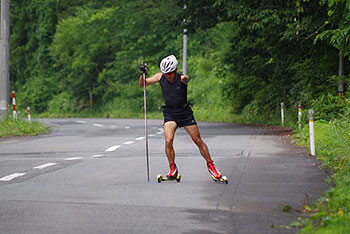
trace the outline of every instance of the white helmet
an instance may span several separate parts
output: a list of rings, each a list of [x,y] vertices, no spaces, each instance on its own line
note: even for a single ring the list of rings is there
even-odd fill
[[[178,63],[178,62],[175,56],[174,55],[170,55],[162,60],[160,64],[160,69],[162,73],[167,73],[175,71],[177,67]]]

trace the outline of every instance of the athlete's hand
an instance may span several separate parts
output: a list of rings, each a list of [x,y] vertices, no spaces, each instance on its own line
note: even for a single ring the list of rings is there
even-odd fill
[[[189,77],[186,75],[181,75],[181,77],[180,78],[182,83],[187,84],[189,81]]]
[[[144,62],[143,61],[140,65],[140,72],[143,73],[147,74],[147,69],[148,71],[147,67],[147,64]]]

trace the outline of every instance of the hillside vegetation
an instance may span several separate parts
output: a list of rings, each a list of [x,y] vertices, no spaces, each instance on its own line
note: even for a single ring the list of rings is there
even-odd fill
[[[309,107],[313,100],[321,96],[330,94],[336,96],[338,80],[338,54],[347,56],[349,52],[348,44],[350,19],[348,3],[343,1],[310,1],[306,0],[288,1],[227,1],[221,0],[187,1],[187,10],[183,10],[183,2],[175,0],[164,1],[124,0],[105,1],[89,0],[42,0],[11,0],[11,89],[17,91],[17,102],[20,108],[31,106],[33,113],[44,113],[48,116],[95,115],[110,117],[135,117],[142,116],[142,90],[137,85],[140,61],[146,61],[149,65],[149,76],[159,71],[158,65],[161,59],[170,54],[176,54],[181,64],[182,58],[182,45],[183,17],[188,19],[188,74],[192,80],[189,87],[189,98],[197,113],[199,119],[207,119],[221,121],[229,121],[237,114],[243,113],[246,120],[273,121],[278,114],[280,102],[284,102],[287,108],[296,108],[299,102],[305,107]],[[149,111],[159,116],[159,107],[164,103],[158,86],[149,88],[148,95]],[[347,76],[342,76],[342,82],[350,81]],[[90,95],[94,103],[90,107]]]

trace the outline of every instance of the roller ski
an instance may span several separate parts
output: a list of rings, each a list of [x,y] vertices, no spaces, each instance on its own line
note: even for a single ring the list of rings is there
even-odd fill
[[[158,184],[159,183],[161,183],[163,181],[173,181],[180,182],[181,180],[181,175],[179,174],[175,177],[170,177],[161,175],[160,173],[157,177]]]
[[[168,166],[170,166],[170,171],[165,177],[160,174],[157,177],[158,184],[159,183],[161,183],[163,181],[175,181],[180,182],[181,178],[181,176],[179,173],[178,175],[178,171],[175,163],[172,163]]]
[[[222,177],[218,179],[211,175],[212,178],[215,182],[228,184],[228,180],[226,176],[222,176]]]
[[[212,178],[215,182],[219,182],[223,183],[228,184],[228,180],[226,176],[222,176],[222,175],[216,168],[213,162],[214,161],[208,161],[207,164],[208,170]]]

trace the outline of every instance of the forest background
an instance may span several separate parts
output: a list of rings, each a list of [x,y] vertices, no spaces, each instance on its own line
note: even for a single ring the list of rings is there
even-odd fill
[[[316,154],[324,167],[332,173],[329,179],[330,190],[312,207],[306,206],[304,211],[313,213],[310,219],[295,221],[294,226],[303,227],[302,233],[350,233],[350,209],[350,104],[348,91],[350,78],[346,73],[338,74],[339,60],[343,59],[345,66],[349,65],[350,43],[350,0],[187,0],[187,9],[183,9],[184,1],[174,0],[30,0],[11,0],[10,29],[10,85],[17,95],[17,109],[24,113],[26,107],[30,105],[33,116],[60,117],[143,117],[143,90],[138,86],[139,64],[145,60],[149,66],[149,76],[159,71],[159,63],[166,55],[173,54],[182,62],[182,42],[184,23],[183,19],[187,18],[188,38],[188,61],[187,72],[191,79],[188,89],[189,100],[193,107],[196,120],[256,123],[280,123],[280,103],[285,102],[287,125],[296,126],[298,104],[302,104],[304,123],[307,123],[307,108],[315,109]],[[162,118],[161,109],[163,101],[159,85],[147,87],[148,114],[152,118]],[[299,143],[308,144],[307,126],[295,137]]]
[[[10,64],[11,90],[16,90],[19,109],[23,110],[30,105],[33,114],[44,113],[49,116],[143,117],[142,89],[137,85],[140,61],[146,61],[149,66],[149,75],[159,72],[159,61],[170,53],[176,55],[181,64],[182,52],[183,19],[187,17],[188,39],[188,74],[191,78],[189,89],[189,99],[199,120],[234,121],[237,114],[242,114],[245,122],[263,122],[276,120],[282,102],[289,108],[296,109],[299,102],[305,108],[321,98],[328,100],[337,95],[338,79],[338,55],[349,55],[349,10],[346,2],[337,0],[329,1],[310,1],[306,0],[286,1],[229,1],[223,0],[187,1],[187,9],[183,10],[183,1],[173,0],[165,1],[135,0],[131,1],[69,0],[11,0],[11,60]],[[151,117],[161,117],[160,108],[163,102],[159,86],[148,88],[148,108]],[[350,78],[343,75],[342,80],[346,85]],[[296,119],[295,111],[290,118]],[[89,104],[92,96],[93,106]]]

